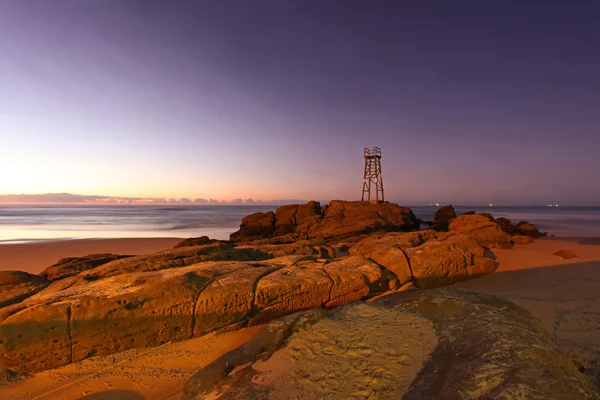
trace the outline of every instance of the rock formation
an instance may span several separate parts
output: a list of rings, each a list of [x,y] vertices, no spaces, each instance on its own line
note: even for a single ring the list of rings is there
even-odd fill
[[[434,216],[433,221],[432,229],[440,231],[447,231],[448,229],[449,223],[457,217],[456,213],[452,205],[446,205],[437,210]]]
[[[47,268],[39,274],[41,276],[51,281],[62,279],[79,274],[80,272],[95,268],[99,266],[115,260],[131,257],[130,255],[104,254],[93,254],[82,257],[65,258],[60,260],[55,264]]]
[[[454,399],[459,393],[461,398],[536,398],[551,399],[596,398],[600,395],[590,378],[580,372],[575,362],[560,351],[540,323],[529,312],[502,298],[454,289],[443,289],[391,295],[371,303],[352,303],[328,312],[322,309],[302,312],[269,323],[248,342],[209,364],[184,384],[184,400],[207,398],[231,399],[244,398],[325,398],[332,393],[341,398],[416,399]]]
[[[27,273],[22,271],[0,271],[0,308],[8,306],[22,301],[38,292],[50,284],[45,278]]]
[[[376,232],[407,231],[418,229],[419,225],[416,217],[410,209],[387,202],[376,204],[365,202],[331,201],[326,207],[321,207],[319,203],[314,201],[303,205],[288,205],[280,207],[275,213],[255,213],[244,218],[239,230],[231,235],[231,241],[250,241],[261,238],[284,238],[290,241],[301,239],[321,239],[327,241],[343,241]]]
[[[499,224],[490,220],[484,216],[478,215],[462,215],[452,221],[449,227],[450,231],[462,234],[470,237],[476,240],[479,245],[490,249],[495,248],[505,249],[512,248],[513,244],[509,235],[502,230]]]
[[[529,236],[533,238],[538,238],[544,236],[544,234],[539,231],[536,227],[529,223],[525,221],[521,221],[516,225],[515,230],[515,232],[520,234],[522,235]]]
[[[451,233],[437,233],[431,230],[411,233],[391,233],[378,237],[370,237],[360,242],[351,248],[351,254],[360,255],[365,258],[373,260],[395,274],[396,281],[395,285],[399,287],[410,281],[414,281],[417,287],[423,288],[441,286],[480,275],[494,273],[495,265],[492,259],[485,257],[485,251],[475,240],[463,235]]]
[[[49,279],[16,271],[0,273],[0,365],[13,374],[38,371],[63,365],[97,355],[105,355],[136,347],[156,346],[171,341],[179,341],[216,331],[260,324],[300,311],[311,309],[330,309],[355,300],[371,299],[389,291],[400,291],[409,287],[432,288],[494,272],[496,265],[487,255],[485,248],[508,248],[512,246],[509,234],[503,232],[499,224],[479,215],[464,215],[450,220],[450,232],[416,231],[419,223],[410,209],[389,203],[381,203],[333,201],[322,207],[318,202],[280,207],[276,212],[247,215],[230,242],[212,240],[205,237],[188,239],[169,250],[142,256],[95,255],[62,260],[42,273]]]

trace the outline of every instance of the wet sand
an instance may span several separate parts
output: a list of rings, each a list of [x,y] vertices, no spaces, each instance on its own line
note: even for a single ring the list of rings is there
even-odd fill
[[[36,275],[47,267],[56,263],[59,259],[69,257],[77,257],[100,253],[109,253],[135,255],[149,254],[171,248],[183,239],[179,238],[118,238],[114,239],[81,239],[61,241],[46,241],[29,243],[7,244],[0,244],[0,270],[22,270]]]

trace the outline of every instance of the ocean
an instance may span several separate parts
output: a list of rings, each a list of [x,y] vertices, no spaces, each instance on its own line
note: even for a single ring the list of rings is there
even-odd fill
[[[92,238],[191,237],[206,235],[218,239],[228,239],[229,234],[237,230],[243,217],[251,213],[275,210],[278,206],[199,206],[0,206],[0,244],[35,241]],[[508,217],[515,223],[524,220],[531,222],[541,230],[555,236],[576,237],[600,237],[600,207],[546,207],[454,206],[458,214],[473,210],[477,212],[490,212],[496,217]],[[412,206],[416,215],[424,220],[431,220],[438,207],[426,206]]]

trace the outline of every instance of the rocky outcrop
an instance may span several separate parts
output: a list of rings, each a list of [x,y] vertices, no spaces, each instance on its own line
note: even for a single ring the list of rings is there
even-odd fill
[[[515,232],[522,235],[529,236],[533,238],[539,238],[545,235],[539,231],[535,226],[525,221],[520,221],[515,227]]]
[[[482,246],[488,248],[493,248],[508,249],[514,247],[510,237],[507,233],[503,232],[499,224],[488,219],[487,217],[479,215],[463,215],[450,222],[449,231],[462,234],[470,237],[474,239]]]
[[[356,300],[371,300],[388,291],[404,290],[409,287],[430,288],[494,272],[495,265],[482,246],[501,243],[500,238],[486,232],[498,233],[485,224],[464,230],[468,235],[427,231],[401,232],[418,227],[415,216],[409,209],[388,203],[350,202],[333,201],[323,208],[316,201],[303,205],[282,207],[274,213],[261,213],[246,217],[233,242],[215,241],[199,238],[188,240],[176,248],[153,254],[117,259],[50,283],[40,276],[16,275],[2,281],[2,296],[18,286],[21,291],[0,306],[0,364],[16,372],[34,372],[63,365],[97,355],[111,354],[135,347],[157,346],[169,341],[180,341],[211,332],[261,324],[292,313],[313,308],[329,309]],[[53,272],[57,276],[76,272],[79,259],[72,259],[60,265],[72,265]],[[450,227],[463,218],[479,218],[494,226],[504,235],[498,226],[479,215],[456,217]],[[342,244],[350,247],[350,256],[341,251]],[[330,243],[338,248],[338,258]]]
[[[219,242],[219,240],[213,239],[211,239],[207,236],[200,236],[202,237],[189,238],[182,241],[178,243],[173,247],[175,248],[188,247],[196,246],[200,246],[214,243]]]
[[[448,231],[448,226],[451,221],[457,217],[456,213],[452,205],[446,205],[437,210],[434,216],[433,221],[432,229],[439,231]]]
[[[264,213],[260,212],[244,217],[240,226],[240,230],[230,235],[231,240],[235,240],[265,237],[272,237],[275,227],[276,222],[274,212],[268,212]]]
[[[500,217],[493,220],[496,222],[505,233],[511,234],[515,234],[516,232],[515,228],[511,220],[507,218],[503,217]]]
[[[322,208],[318,202],[312,202],[302,205],[288,205],[281,207],[274,213],[257,213],[244,218],[239,230],[231,235],[231,241],[250,241],[260,238],[287,238],[291,241],[302,239],[321,239],[326,241],[351,239],[375,232],[398,231],[407,231],[418,229],[419,225],[416,217],[410,209],[387,202],[374,204],[369,202],[332,201],[326,206]]]
[[[459,393],[461,398],[537,398],[563,400],[578,398],[598,398],[600,394],[589,377],[580,372],[575,362],[560,351],[540,323],[526,310],[502,298],[454,289],[443,289],[391,295],[369,304],[353,303],[330,311],[314,310],[298,313],[272,322],[264,327],[249,341],[206,366],[185,383],[183,399],[188,400],[212,397],[217,394],[220,399],[251,398],[325,398],[332,393],[341,398],[416,399],[454,399]]]
[[[58,280],[79,274],[80,272],[95,268],[108,262],[125,258],[133,257],[129,255],[105,254],[94,254],[81,257],[63,258],[53,265],[47,268],[39,274],[41,276],[50,281]]]
[[[45,278],[27,273],[22,271],[0,271],[0,308],[8,306],[22,301],[38,292],[50,284]]]
[[[424,288],[440,286],[486,274],[493,273],[495,269],[495,261],[485,256],[485,250],[475,240],[463,235],[451,233],[437,233],[431,230],[410,233],[392,233],[377,237],[367,238],[351,248],[351,254],[358,255],[373,260],[395,274],[396,281],[395,285],[399,287],[413,280],[417,287]]]
[[[259,262],[204,262],[185,267],[106,275],[92,280],[77,276],[58,281],[25,301],[0,310],[0,364],[22,371],[38,371],[63,365],[97,355],[109,354],[135,347],[155,346],[170,341],[179,341],[222,329],[262,323],[276,317],[313,307],[331,307],[390,289],[391,274],[379,265],[359,257],[348,257],[331,262],[320,262],[310,256],[288,256]],[[66,286],[68,280],[74,278],[79,279]]]

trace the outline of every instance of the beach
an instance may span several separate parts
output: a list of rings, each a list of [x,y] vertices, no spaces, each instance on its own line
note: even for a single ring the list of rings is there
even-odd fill
[[[47,267],[54,264],[60,259],[70,257],[79,257],[91,254],[108,253],[127,255],[140,255],[153,253],[171,248],[183,239],[179,238],[116,238],[114,239],[86,239],[64,240],[54,240],[5,244],[0,244],[0,270],[19,270],[34,274],[38,274]]]
[[[597,374],[597,362],[600,358],[600,249],[600,239],[584,238],[541,238],[530,244],[517,244],[511,250],[493,249],[498,265],[496,273],[453,285],[460,288],[502,296],[526,309],[544,325],[564,352],[575,358],[585,369]],[[91,399],[139,399],[156,400],[180,398],[183,383],[205,365],[248,340],[258,331],[259,326],[232,332],[214,333],[178,343],[170,343],[157,347],[134,349],[108,356],[95,357],[55,369],[41,372],[20,383],[0,388],[0,397],[8,399],[34,398],[39,399],[77,399],[87,395]],[[17,261],[20,248],[25,261],[27,253],[38,254],[38,265],[53,263],[56,254],[46,250],[45,260],[41,253],[50,246],[57,246],[62,251],[72,255],[92,249],[96,252],[110,252],[124,249],[150,251],[169,248],[179,239],[76,241],[22,245],[6,245],[3,254],[12,253]],[[565,261],[553,254],[560,250],[571,250],[579,257]]]

